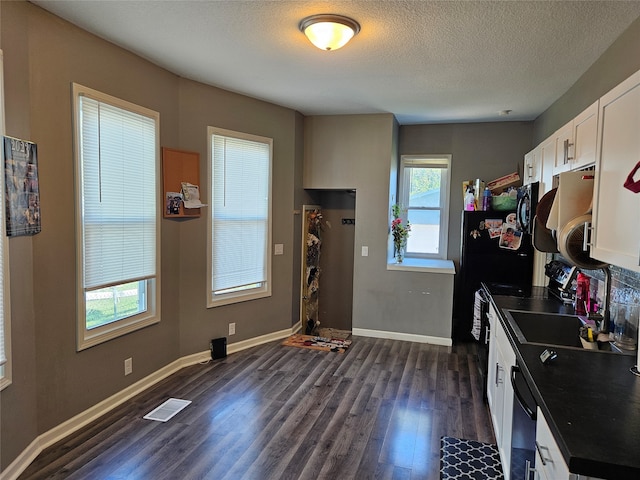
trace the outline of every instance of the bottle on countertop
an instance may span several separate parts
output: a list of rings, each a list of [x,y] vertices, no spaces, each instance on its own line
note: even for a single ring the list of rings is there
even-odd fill
[[[490,189],[486,186],[483,193],[482,202],[482,211],[486,211],[490,210],[491,198],[492,197]]]
[[[588,276],[581,272],[577,276],[576,292],[575,297],[575,311],[576,315],[587,315],[587,304],[590,300],[589,296],[590,288],[590,281]]]
[[[464,199],[464,209],[467,211],[474,211],[475,209],[475,199],[474,192],[472,187],[468,187]]]

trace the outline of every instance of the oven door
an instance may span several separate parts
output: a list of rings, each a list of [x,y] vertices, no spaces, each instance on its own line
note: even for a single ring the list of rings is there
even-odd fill
[[[523,231],[529,234],[533,234],[533,223],[538,202],[539,188],[539,182],[534,182],[519,188],[518,192],[517,217],[517,221]]]

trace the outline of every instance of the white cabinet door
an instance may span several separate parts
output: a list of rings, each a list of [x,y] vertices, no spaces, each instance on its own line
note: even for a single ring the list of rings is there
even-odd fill
[[[497,368],[496,364],[497,352],[497,345],[495,341],[495,325],[498,320],[495,316],[495,312],[491,304],[488,313],[490,334],[489,339],[488,364],[487,379],[487,400],[491,413],[496,408],[495,404],[497,381]]]
[[[573,120],[573,157],[571,161],[571,170],[578,170],[593,165],[596,159],[597,131],[598,110],[599,102],[596,101]]]
[[[570,170],[574,152],[573,131],[573,121],[567,124],[560,129],[553,135],[555,148],[555,153],[553,173],[555,175]]]
[[[542,164],[542,172],[541,183],[539,191],[541,196],[550,191],[553,187],[553,179],[556,153],[555,148],[555,137],[551,136],[544,141],[539,145]]]
[[[515,353],[492,305],[490,305],[489,314],[493,321],[492,333],[490,344],[488,382],[488,393],[491,417],[497,444],[500,454],[503,470],[506,480],[509,480],[511,449],[511,438],[513,403],[513,391],[509,378],[511,366],[515,365]]]
[[[626,178],[640,160],[640,71],[600,98],[599,129],[599,139],[597,155],[594,198],[592,247],[591,257],[640,273],[640,194],[634,193],[623,187]]]
[[[541,181],[542,169],[541,146],[538,147],[526,154],[524,158],[524,167],[523,182],[525,185]]]
[[[535,467],[536,471],[543,473],[542,477],[556,480],[569,479],[570,473],[566,464],[544,417],[542,412],[539,407],[537,410],[536,431],[536,463]]]

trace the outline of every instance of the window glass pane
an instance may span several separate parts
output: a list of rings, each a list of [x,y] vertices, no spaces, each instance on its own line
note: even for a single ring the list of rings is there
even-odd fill
[[[138,281],[86,292],[86,328],[90,330],[146,311],[146,281]]]
[[[410,184],[409,207],[440,207],[440,191],[442,172],[442,168],[409,168],[410,180]]]
[[[422,210],[408,209],[408,218],[411,225],[411,233],[407,242],[407,252],[430,254],[439,254],[440,228],[440,223],[441,215],[440,210]]]

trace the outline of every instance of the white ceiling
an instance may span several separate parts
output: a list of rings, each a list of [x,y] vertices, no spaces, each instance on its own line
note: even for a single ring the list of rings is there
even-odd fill
[[[292,108],[306,115],[379,113],[392,112],[401,124],[519,120],[533,120],[563,94],[640,14],[640,1],[466,1],[374,0],[365,1],[241,0],[222,1],[168,0],[31,0],[35,4],[145,58],[181,76]],[[350,16],[361,24],[361,32],[343,49],[326,53],[313,46],[297,28],[301,18],[317,13],[332,13]],[[499,116],[499,110],[513,110],[509,117]]]

